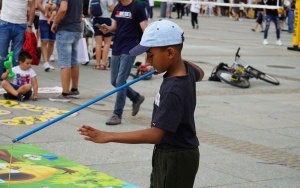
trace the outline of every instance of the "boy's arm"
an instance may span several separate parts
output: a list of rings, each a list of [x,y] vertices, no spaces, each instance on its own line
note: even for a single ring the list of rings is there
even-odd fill
[[[187,61],[187,62],[197,70],[198,70],[198,71],[200,75],[199,79],[196,81],[201,81],[202,80],[204,76],[204,72],[202,68],[201,68],[197,65],[194,63]]]
[[[37,100],[38,98],[38,88],[37,77],[36,76],[32,78],[31,81],[33,89],[33,94],[32,98],[33,100]]]
[[[4,80],[8,79],[9,69],[6,69],[6,73],[5,71],[1,76],[2,80]]]
[[[156,127],[152,127],[147,129],[129,132],[108,132],[102,131],[86,125],[84,125],[78,129],[79,134],[83,135],[85,140],[91,141],[97,143],[106,143],[113,142],[120,143],[135,144],[148,143],[155,144],[160,142],[165,133],[165,131],[161,129]]]

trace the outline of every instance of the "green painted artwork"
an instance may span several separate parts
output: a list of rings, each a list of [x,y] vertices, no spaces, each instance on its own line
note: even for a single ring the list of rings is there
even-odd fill
[[[137,186],[132,185],[121,180],[115,178],[104,173],[98,172],[87,167],[49,152],[31,144],[20,144],[22,145],[8,146],[0,146],[0,187],[17,188],[22,188],[26,187],[35,188],[137,188]]]

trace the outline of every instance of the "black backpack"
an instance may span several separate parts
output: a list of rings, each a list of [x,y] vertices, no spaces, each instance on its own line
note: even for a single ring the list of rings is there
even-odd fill
[[[226,64],[222,62],[220,64],[215,67],[214,68],[212,71],[211,76],[207,79],[210,81],[216,81],[221,82],[220,78],[217,76],[217,72],[220,70],[228,70],[229,66]]]
[[[91,0],[90,9],[91,15],[95,17],[103,16],[102,15],[101,0]]]

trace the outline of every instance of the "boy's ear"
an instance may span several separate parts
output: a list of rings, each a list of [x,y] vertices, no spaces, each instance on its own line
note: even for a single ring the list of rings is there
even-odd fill
[[[169,58],[170,59],[174,58],[176,52],[174,48],[172,47],[168,47],[166,51],[168,59]]]

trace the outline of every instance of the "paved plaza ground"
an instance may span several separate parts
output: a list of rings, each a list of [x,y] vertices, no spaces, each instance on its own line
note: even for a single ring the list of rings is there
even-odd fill
[[[263,34],[259,32],[253,32],[249,30],[255,25],[255,20],[244,19],[238,22],[226,17],[199,17],[199,30],[192,29],[189,16],[182,19],[171,19],[182,27],[185,32],[185,39],[183,54],[183,58],[196,62],[206,72],[203,81],[197,83],[197,104],[195,115],[198,136],[201,142],[200,149],[200,165],[194,187],[201,188],[211,187],[218,188],[267,188],[296,188],[300,186],[300,70],[300,52],[286,49],[292,46],[292,35],[284,31],[281,34],[282,46],[275,45],[276,40],[274,24],[269,29],[269,45],[263,45]],[[129,131],[143,129],[150,126],[153,101],[162,79],[162,75],[156,75],[152,79],[139,82],[131,86],[146,97],[137,116],[131,117],[131,103],[127,99],[122,124],[117,126],[106,126],[105,121],[112,112],[115,100],[115,95],[110,96],[80,111],[76,117],[68,117],[24,139],[19,143],[30,143],[61,156],[140,187],[149,187],[149,178],[151,171],[151,160],[153,145],[145,144],[135,145],[111,143],[103,145],[91,143],[83,140],[76,130],[81,124],[88,124],[107,131]],[[101,71],[93,69],[95,63],[92,59],[88,66],[80,66],[80,86],[81,98],[73,100],[69,103],[50,102],[47,98],[54,94],[40,93],[38,101],[28,101],[24,103],[44,107],[71,110],[113,89],[110,83],[110,71]],[[220,62],[232,64],[237,47],[241,47],[241,56],[245,63],[274,76],[280,81],[280,86],[275,86],[259,80],[251,79],[251,86],[247,89],[236,88],[224,83],[207,81],[211,71]],[[38,123],[30,126],[16,126],[0,125],[0,146],[12,145],[11,140],[42,124]],[[60,86],[60,73],[59,69],[44,72],[42,65],[34,67],[38,74],[39,87],[51,87]],[[13,116],[31,116],[34,112],[20,109],[0,107],[1,110],[10,110]],[[154,11],[154,20],[159,19],[159,9]],[[137,60],[143,60],[144,56],[138,56]]]

